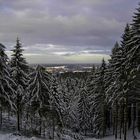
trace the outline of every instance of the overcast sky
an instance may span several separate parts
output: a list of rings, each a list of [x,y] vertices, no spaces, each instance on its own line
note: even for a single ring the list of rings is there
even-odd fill
[[[24,54],[27,59],[29,63],[88,63],[86,62],[92,63],[101,62],[102,58],[108,59],[111,50],[115,42],[120,40],[122,34],[125,26],[127,22],[131,22],[133,14],[138,4],[139,0],[0,0],[0,42],[6,45],[8,55],[10,55],[10,51],[15,44],[16,39],[18,35],[25,50]]]

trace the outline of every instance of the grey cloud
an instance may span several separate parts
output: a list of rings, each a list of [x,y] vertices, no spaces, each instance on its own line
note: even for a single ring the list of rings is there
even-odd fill
[[[109,54],[107,50],[111,50],[116,40],[120,40],[121,35],[124,27],[127,22],[131,21],[131,17],[134,10],[139,0],[131,1],[133,0],[105,0],[107,1],[99,0],[37,0],[32,1],[28,0],[0,0],[0,20],[1,18],[0,27],[0,39],[2,43],[6,44],[9,51],[14,43],[17,36],[19,36],[24,44],[23,45],[25,48],[25,53],[32,54],[30,53],[48,55],[54,53],[54,55],[61,54],[61,52],[67,52],[65,56],[71,55],[75,55],[80,53],[84,54],[81,51],[91,50],[87,53],[92,54],[98,53],[95,50],[105,50],[100,54]],[[54,46],[49,46],[50,43]],[[43,56],[42,59],[43,62]]]

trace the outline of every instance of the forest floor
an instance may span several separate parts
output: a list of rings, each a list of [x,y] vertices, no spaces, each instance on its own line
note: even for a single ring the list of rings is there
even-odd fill
[[[1,128],[0,129],[0,140],[47,140],[45,139],[49,140],[48,138],[40,139],[42,138],[32,137],[31,138],[31,134],[29,137],[17,135],[15,135],[16,133],[14,135],[14,133],[16,129],[16,124],[15,126],[16,122],[15,117],[9,117],[11,118],[6,117],[8,116],[7,114],[3,114],[3,124]],[[127,140],[140,140],[140,133],[137,132],[137,130],[135,130],[135,134],[137,139],[134,139],[133,134],[132,136],[132,132],[131,130],[127,132]],[[115,139],[115,136],[106,136],[105,138],[99,139],[91,137],[86,137],[85,139],[85,136],[83,140],[119,140],[121,139]],[[65,134],[62,139],[65,140],[75,140],[71,135]],[[121,140],[123,140],[123,136],[122,134],[122,138]],[[57,140],[57,138],[54,139]],[[24,133],[23,134],[24,136]],[[119,134],[118,135],[119,137]]]
[[[47,139],[43,139],[35,137],[30,137],[30,138],[23,136],[19,136],[15,135],[12,133],[8,133],[1,131],[0,132],[0,140],[45,140]],[[106,137],[101,139],[91,138],[93,137],[89,138],[85,138],[84,140],[120,140],[119,138],[117,139],[114,138],[116,137],[112,136],[108,136]],[[137,134],[137,139],[134,139],[132,135],[131,130],[129,133],[128,131],[127,140],[140,140],[140,135],[138,136]],[[71,140],[71,138],[69,137],[66,138],[66,136],[64,140]],[[123,140],[123,138],[121,139],[122,140]]]
[[[14,135],[11,133],[6,133],[0,132],[0,140],[44,140],[39,138],[33,137],[29,138],[22,136],[18,136]]]
[[[131,130],[127,132],[127,140],[140,140],[140,132],[139,134],[137,130],[135,130],[135,136],[137,137],[134,138]],[[104,138],[98,139],[90,137],[91,138],[85,138],[85,140],[124,140],[123,137],[123,133],[122,135],[122,139],[118,139],[120,138],[115,139],[115,136],[110,135],[112,136],[107,136]],[[119,138],[119,133],[118,136]]]
[[[39,138],[32,136],[34,137],[29,137],[23,136],[15,135],[12,133],[8,133],[1,131],[0,132],[0,140],[50,140],[47,138]],[[75,140],[73,138],[67,135],[64,135],[66,136],[61,139],[62,140]],[[56,138],[55,138],[55,140],[60,140]]]

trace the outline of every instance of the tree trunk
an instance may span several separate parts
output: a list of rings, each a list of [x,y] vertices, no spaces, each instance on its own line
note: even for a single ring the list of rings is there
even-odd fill
[[[9,108],[8,110],[8,121],[10,121],[10,112],[11,112]]]
[[[1,111],[0,116],[0,127],[2,127],[3,118],[2,115],[3,117],[2,113],[3,115],[2,105],[0,108],[0,113]]]
[[[106,130],[106,109],[104,107],[103,113],[104,117],[103,115],[103,138],[105,136]]]
[[[122,135],[122,131],[123,119],[122,121],[123,115],[122,116],[123,111],[122,107],[121,105],[120,112],[120,140]]]
[[[125,100],[124,107],[124,140],[126,140],[127,130],[127,104]]]
[[[45,120],[43,123],[43,134],[45,138]]]
[[[85,134],[86,137],[86,128],[84,132]]]
[[[40,131],[39,129],[40,133],[40,137],[42,133],[42,121],[40,117]]]
[[[20,108],[20,127],[22,130],[22,110]]]
[[[52,124],[53,122],[53,140],[54,140],[54,136],[55,128],[54,118],[53,116],[52,122],[53,120]]]
[[[113,116],[113,136],[115,133],[115,116]]]
[[[33,128],[32,124],[33,126],[32,116],[30,116],[30,120],[31,128],[32,134],[33,132]]]
[[[120,128],[120,140],[121,138],[121,133],[122,127],[122,123],[121,121]]]
[[[110,130],[111,122],[111,111],[109,109],[107,112],[106,120],[108,129]]]
[[[2,107],[1,108],[1,124],[2,126],[3,118],[3,114],[2,116],[3,112]]]
[[[137,122],[138,128],[138,132],[140,132],[140,109],[138,108],[137,107],[138,112],[137,116],[138,114]],[[138,104],[138,106],[139,106],[139,105]]]
[[[17,110],[16,112],[17,114],[16,113],[17,116],[17,131],[20,132],[20,97],[18,93],[16,103]]]
[[[117,135],[118,131],[117,132],[118,126],[118,106],[116,102],[116,115],[115,128],[115,139],[117,139]]]
[[[128,108],[128,130],[130,128],[132,123],[131,124],[132,121],[132,117],[131,119],[132,115],[131,114],[132,110],[131,112],[132,109],[131,104]]]
[[[20,131],[20,113],[18,108],[17,113],[17,131],[21,132]]]
[[[133,127],[133,137],[135,137],[135,123],[136,111],[136,106],[135,108],[136,104],[132,104],[132,115]]]

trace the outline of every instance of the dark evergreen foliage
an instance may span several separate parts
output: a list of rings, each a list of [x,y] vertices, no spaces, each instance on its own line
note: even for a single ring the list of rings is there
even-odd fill
[[[12,51],[13,52],[12,57],[10,62],[11,70],[11,75],[13,79],[16,84],[17,85],[13,88],[16,90],[15,96],[13,101],[15,104],[15,108],[17,115],[17,130],[20,131],[20,126],[21,116],[23,108],[24,102],[25,90],[27,85],[28,77],[27,78],[28,67],[27,63],[24,57],[23,56],[23,51],[22,46],[18,38],[17,39],[16,45]]]

